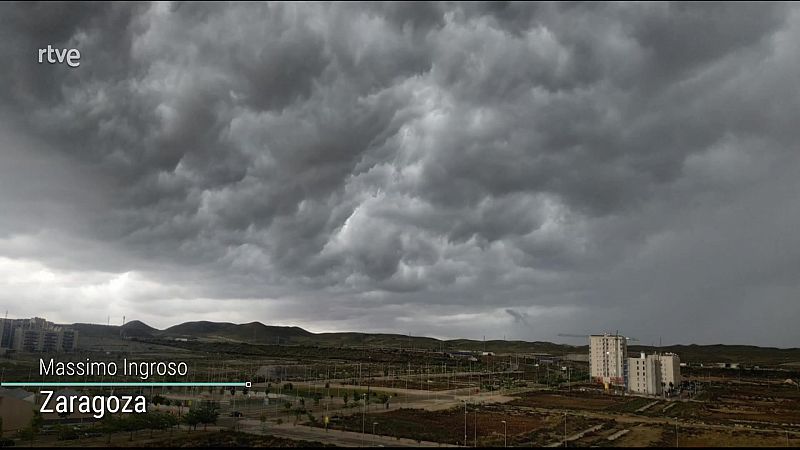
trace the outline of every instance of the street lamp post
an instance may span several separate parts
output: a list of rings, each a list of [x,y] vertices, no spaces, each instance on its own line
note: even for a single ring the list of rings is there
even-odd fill
[[[378,423],[377,422],[373,422],[373,440],[377,439],[376,438],[376,435],[375,428]]]
[[[362,408],[362,441],[366,446],[365,431],[365,426],[366,406],[366,400]],[[355,398],[355,393],[354,396]]]
[[[467,443],[467,401],[463,399],[465,408],[464,423],[464,444],[465,448],[468,444]]]
[[[567,413],[565,410],[564,415],[565,419],[564,428],[564,447],[567,447]]]
[[[675,417],[675,421],[676,437],[676,448],[679,447],[679,441],[678,432],[679,434],[678,425],[678,419],[679,418]]]
[[[507,422],[504,420],[500,422],[502,422],[504,426],[504,447],[507,447]]]

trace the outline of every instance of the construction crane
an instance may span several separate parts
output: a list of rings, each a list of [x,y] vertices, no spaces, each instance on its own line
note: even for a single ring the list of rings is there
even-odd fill
[[[587,339],[591,336],[587,334],[575,334],[559,333],[558,336],[561,337],[588,338]],[[633,337],[622,336],[620,337],[625,337],[626,340],[631,341],[639,341],[638,339]],[[619,336],[618,333],[615,335]]]

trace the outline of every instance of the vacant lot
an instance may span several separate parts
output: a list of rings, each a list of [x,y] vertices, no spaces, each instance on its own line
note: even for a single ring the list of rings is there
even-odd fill
[[[161,440],[152,441],[146,444],[147,447],[285,447],[312,447],[331,446],[317,442],[313,442],[287,439],[271,436],[264,436],[248,434],[239,432],[223,431],[212,432],[199,434],[193,434]]]
[[[691,429],[680,429],[678,432],[678,441],[680,446],[699,447],[782,447],[787,445],[787,439],[785,434],[779,433],[769,433],[750,431],[730,431]],[[792,438],[789,445],[797,445],[798,441]],[[670,434],[673,445],[675,436],[674,430]]]
[[[401,409],[385,413],[363,417],[359,415],[333,418],[331,428],[360,432],[363,428],[366,433],[372,433],[372,424],[377,423],[374,431],[378,434],[455,444],[464,442],[465,416],[463,407],[441,411],[429,411],[413,409]],[[510,444],[516,435],[525,435],[537,430],[553,426],[559,419],[540,414],[510,411],[502,412],[482,409],[478,411],[468,410],[466,418],[467,443],[474,444],[477,435],[478,444],[487,440],[502,439],[504,431],[503,421],[506,421],[507,433]]]
[[[597,445],[620,447],[645,447],[652,446],[664,440],[665,431],[665,427],[655,426],[648,424],[643,424],[630,427],[620,427],[617,429],[627,429],[631,431],[611,443],[606,439],[602,442],[598,442]]]
[[[556,409],[597,410],[604,410],[612,406],[623,404],[631,399],[630,398],[608,395],[589,393],[574,393],[570,394],[564,393],[534,392],[529,392],[521,395],[519,399],[509,403],[513,406],[521,406]]]
[[[728,422],[745,421],[780,424],[795,424],[800,427],[800,392],[796,387],[773,383],[752,384],[748,383],[728,382],[730,383],[715,383],[707,388],[708,399],[698,415],[709,420]]]

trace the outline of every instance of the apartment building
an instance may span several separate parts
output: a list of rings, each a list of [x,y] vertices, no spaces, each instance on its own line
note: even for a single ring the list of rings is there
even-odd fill
[[[607,334],[590,336],[590,354],[589,358],[590,366],[590,375],[595,382],[616,386],[626,386],[627,382],[627,339],[623,336]]]
[[[78,332],[74,330],[49,322],[42,318],[33,318],[31,319],[0,319],[0,349],[8,350],[12,349],[20,352],[45,352],[50,353],[71,352],[77,350],[78,340]]]
[[[662,386],[662,378],[661,363],[658,355],[646,355],[643,351],[638,358],[628,358],[628,382],[627,389],[629,392],[647,395],[661,395],[663,391]]]

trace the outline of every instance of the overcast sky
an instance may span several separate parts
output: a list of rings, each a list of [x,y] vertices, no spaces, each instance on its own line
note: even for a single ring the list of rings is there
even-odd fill
[[[41,316],[60,322],[120,323],[123,315],[162,328],[193,319],[295,325],[314,331],[376,331],[454,338],[547,340],[583,344],[556,334],[618,331],[648,343],[735,343],[795,347],[800,335],[800,8],[792,4],[490,4],[2,4],[0,12],[0,303],[11,317]],[[81,66],[37,64],[38,47],[79,48]]]

